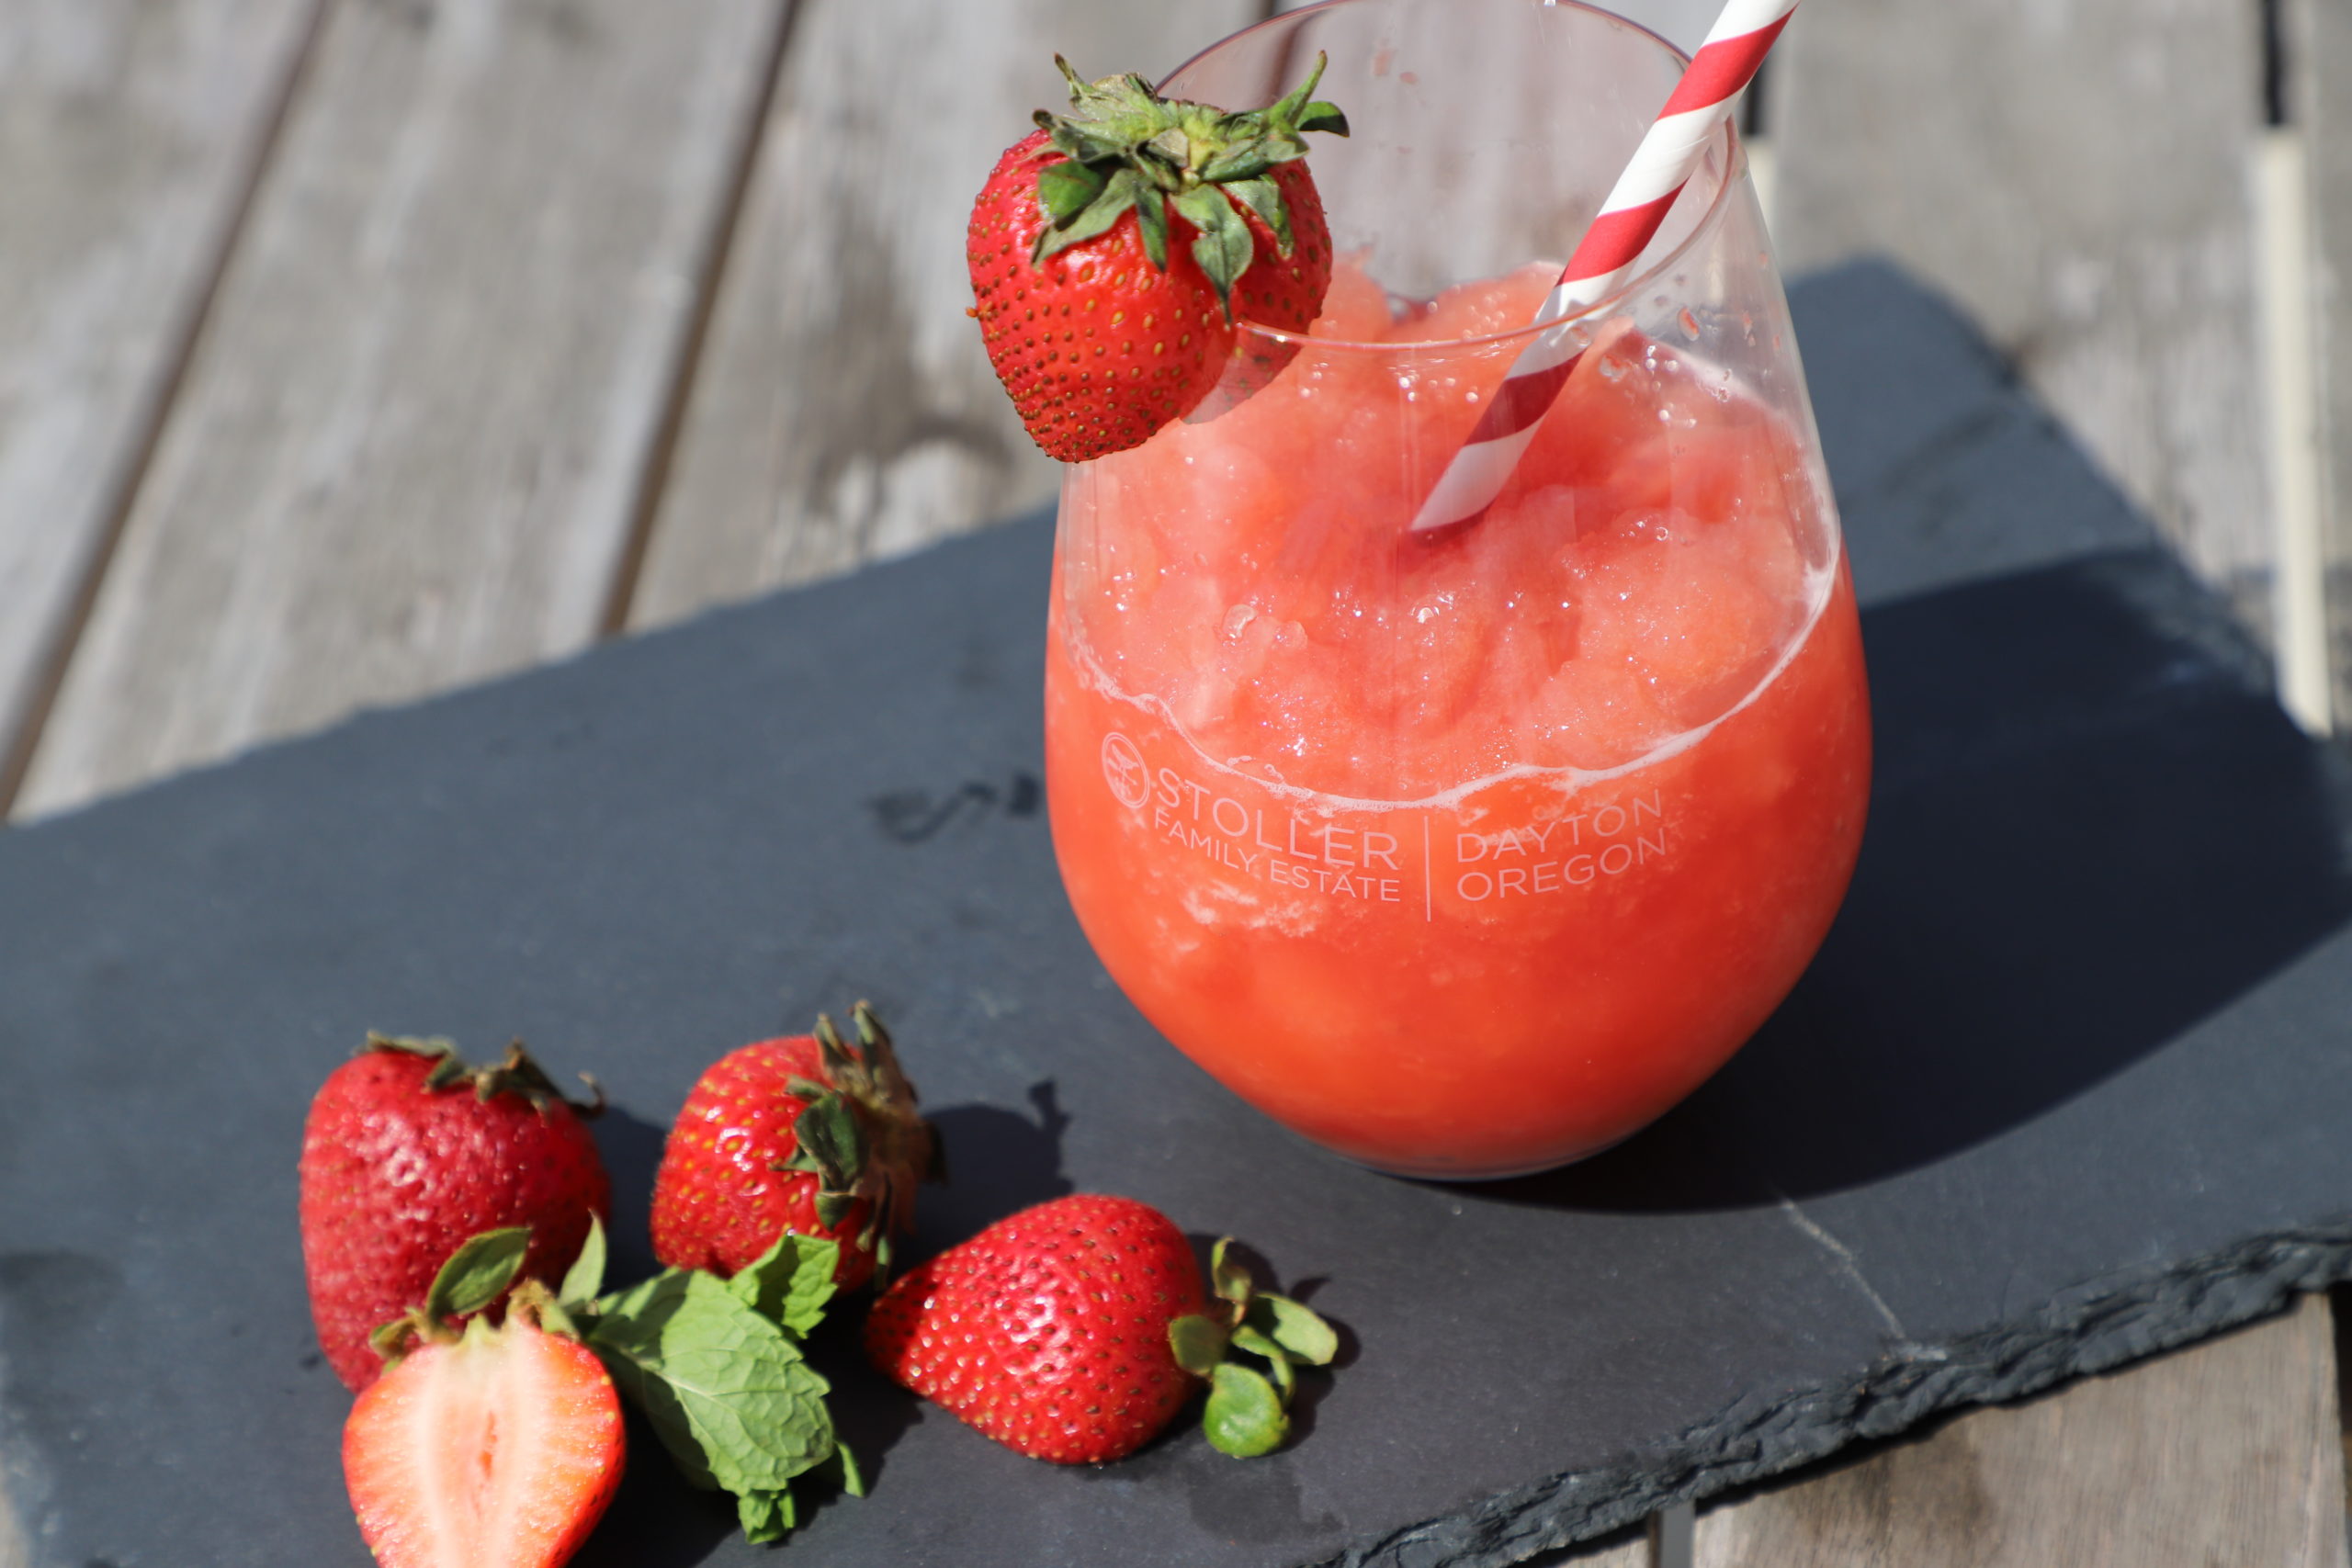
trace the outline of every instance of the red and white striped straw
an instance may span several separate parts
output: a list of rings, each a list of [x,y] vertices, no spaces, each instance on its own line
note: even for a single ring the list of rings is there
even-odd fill
[[[1569,318],[1606,298],[1619,288],[1687,183],[1712,139],[1785,25],[1799,0],[1730,0],[1638,147],[1531,324],[1540,327]],[[1500,492],[1542,419],[1582,355],[1570,325],[1538,334],[1517,360],[1464,446],[1454,455],[1411,525],[1417,533],[1476,521]]]

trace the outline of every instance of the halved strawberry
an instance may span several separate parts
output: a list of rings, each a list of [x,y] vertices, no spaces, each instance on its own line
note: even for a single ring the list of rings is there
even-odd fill
[[[347,1486],[363,1538],[383,1568],[557,1568],[577,1551],[608,1506],[624,1469],[623,1424],[615,1386],[595,1354],[573,1337],[542,1325],[561,1321],[544,1285],[526,1280],[497,1327],[478,1315],[459,1330],[451,1320],[496,1298],[521,1264],[528,1232],[516,1228],[476,1238],[449,1261],[424,1306],[379,1336],[395,1359],[360,1395],[345,1424],[343,1455]]]

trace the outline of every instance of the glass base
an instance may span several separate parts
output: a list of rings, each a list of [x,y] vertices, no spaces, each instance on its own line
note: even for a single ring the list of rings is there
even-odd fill
[[[1470,1168],[1449,1166],[1442,1168],[1420,1168],[1367,1160],[1343,1155],[1338,1157],[1376,1174],[1412,1180],[1453,1184],[1463,1184],[1506,1180],[1563,1168],[1604,1154],[1634,1137],[1653,1123],[1647,1123],[1579,1153],[1556,1159],[1536,1163]]]

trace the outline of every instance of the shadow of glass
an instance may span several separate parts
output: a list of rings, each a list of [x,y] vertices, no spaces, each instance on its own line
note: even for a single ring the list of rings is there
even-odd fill
[[[1628,1213],[1743,1207],[1862,1185],[1933,1162],[2043,1115],[2165,1045],[2335,931],[2352,911],[2345,839],[2352,807],[2344,759],[2295,729],[2269,696],[2267,671],[2206,592],[2161,550],[2120,551],[1924,595],[1864,615],[1878,752],[1870,825],[1851,893],[1822,953],[1791,997],[1723,1073],[1644,1134],[1578,1167],[1474,1189],[1500,1201]]]

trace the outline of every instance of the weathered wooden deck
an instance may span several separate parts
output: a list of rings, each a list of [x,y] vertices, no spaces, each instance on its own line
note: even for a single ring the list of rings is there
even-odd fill
[[[1022,437],[964,320],[959,235],[968,195],[1033,106],[1057,101],[1049,54],[1155,72],[1266,11],[1260,0],[0,0],[0,807],[37,817],[350,713],[544,661],[720,601],[843,570],[1042,499],[1054,470]],[[2352,9],[2325,0],[1811,0],[1776,56],[1760,107],[1777,240],[1791,267],[1889,252],[1963,303],[2089,450],[2276,649],[2289,705],[2314,728],[2352,709]],[[2264,1325],[1937,1432],[1575,1560],[1610,1564],[2345,1564],[2336,1350],[2325,1303]],[[1646,13],[1688,43],[1709,0],[1653,0]],[[30,1560],[0,1506],[0,1568]],[[886,79],[930,124],[874,100]]]

